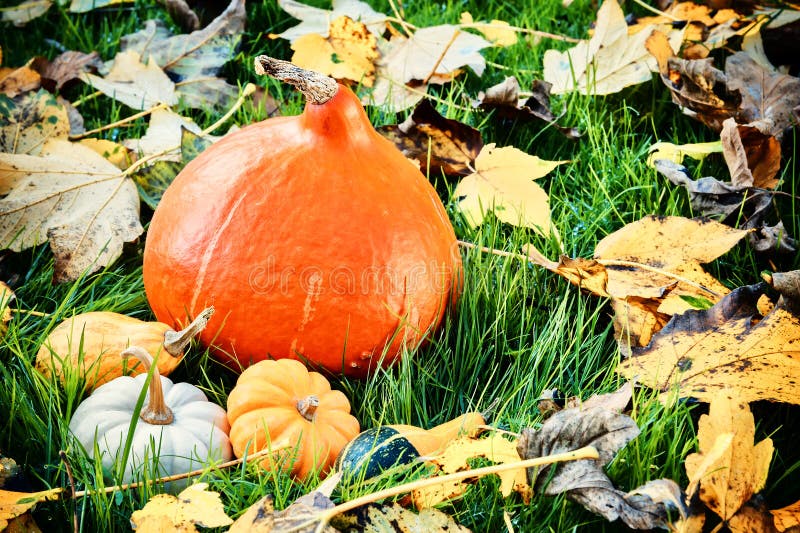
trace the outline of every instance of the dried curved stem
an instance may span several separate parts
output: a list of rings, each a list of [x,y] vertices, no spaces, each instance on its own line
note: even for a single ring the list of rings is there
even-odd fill
[[[291,84],[303,93],[307,101],[316,105],[322,105],[334,97],[338,91],[338,84],[334,79],[328,76],[314,71],[303,69],[289,62],[276,59],[266,55],[260,55],[255,58],[255,72],[260,75],[268,75],[278,80]]]
[[[314,416],[317,409],[320,403],[318,397],[311,395],[298,401],[296,406],[298,411],[304,418],[310,422],[314,420]]]
[[[208,321],[213,314],[215,309],[212,305],[211,307],[205,309],[185,328],[179,331],[170,330],[165,333],[163,347],[170,354],[175,357],[181,357],[185,348],[197,334],[199,334],[206,326]]]
[[[149,387],[149,403],[143,407],[140,413],[140,419],[152,425],[167,425],[173,422],[174,418],[173,412],[166,404],[164,400],[161,378],[157,365],[153,365],[153,358],[147,351],[140,347],[136,346],[132,346],[121,353],[121,357],[134,357],[140,361],[144,368],[145,372],[149,372],[152,365],[153,367],[153,375]]]

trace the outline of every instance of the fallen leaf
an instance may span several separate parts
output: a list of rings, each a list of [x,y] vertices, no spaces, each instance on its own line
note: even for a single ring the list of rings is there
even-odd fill
[[[377,37],[381,36],[386,28],[387,16],[372,9],[367,3],[357,0],[332,0],[332,10],[326,10],[306,5],[293,0],[278,0],[278,5],[293,17],[303,22],[286,30],[280,34],[273,36],[289,40],[291,42],[307,34],[317,34],[327,38],[331,21],[341,16],[345,16],[365,24],[370,32]]]
[[[633,386],[632,382],[628,380],[625,384],[615,391],[607,393],[593,395],[581,404],[579,408],[588,409],[599,407],[609,411],[621,413],[625,410],[632,398]]]
[[[177,104],[178,99],[175,93],[175,84],[159,66],[152,59],[146,64],[142,62],[139,54],[134,51],[125,51],[117,54],[109,73],[103,78],[90,73],[81,74],[80,79],[95,89],[112,98],[134,109],[141,110],[149,109],[162,102],[171,105]]]
[[[69,9],[70,12],[77,13],[84,13],[92,10],[133,1],[135,0],[72,0]]]
[[[200,27],[200,20],[198,16],[189,6],[185,0],[159,0],[166,8],[171,17],[181,28],[185,32],[197,31]]]
[[[17,27],[22,27],[29,22],[37,18],[46,13],[53,4],[52,0],[26,0],[16,6],[9,8],[5,8],[2,12],[2,21],[11,23]]]
[[[43,83],[49,90],[56,91],[60,91],[65,85],[74,80],[78,80],[81,74],[90,71],[96,71],[103,66],[101,61],[97,52],[86,54],[82,52],[74,51],[66,51],[55,58],[52,62],[45,60],[41,63],[36,64],[36,68],[42,77]]]
[[[486,39],[496,46],[503,47],[511,46],[517,43],[518,39],[516,33],[507,22],[499,20],[493,20],[488,23],[482,22],[476,23],[469,12],[463,12],[460,17],[460,22],[463,27],[471,28],[476,30],[483,34]]]
[[[142,57],[149,57],[166,72],[175,84],[176,96],[183,104],[193,108],[226,107],[238,96],[238,89],[217,76],[226,62],[233,58],[239,46],[245,23],[245,0],[231,0],[227,8],[204,28],[188,34],[172,35],[162,21],[146,20],[144,30],[121,37],[120,42],[121,50],[138,52]]]
[[[556,123],[557,118],[550,109],[550,98],[551,84],[540,80],[533,80],[532,85],[532,95],[527,98],[519,98],[520,87],[516,78],[512,76],[506,78],[503,82],[489,88],[484,92],[480,92],[473,105],[486,110],[494,110],[497,116],[504,118],[530,120],[540,120],[551,125],[571,140],[579,139],[581,135],[577,128],[570,128],[561,126]]]
[[[709,414],[701,416],[698,425],[698,442],[699,452],[687,456],[685,462],[687,474],[691,480],[697,468],[705,461],[704,453],[713,448],[719,435],[726,434],[733,434],[732,443],[721,456],[707,468],[707,473],[700,479],[699,497],[707,506],[725,521],[733,517],[745,503],[765,486],[773,450],[772,441],[768,438],[754,445],[755,426],[754,420],[746,401],[730,390],[711,395]]]
[[[620,364],[617,371],[625,377],[638,380],[640,384],[665,392],[676,389],[680,397],[694,397],[702,401],[709,401],[719,390],[730,389],[742,401],[766,400],[797,403],[800,396],[800,384],[796,378],[800,373],[800,319],[791,309],[791,303],[782,297],[771,312],[758,322],[753,322],[758,318],[757,303],[767,286],[762,284],[737,288],[711,308],[704,311],[690,310],[676,316],[660,331],[656,333],[648,346],[633,349],[633,356]]]
[[[605,0],[598,11],[594,32],[590,40],[582,41],[572,48],[565,51],[549,50],[545,52],[543,61],[545,81],[552,84],[552,94],[560,94],[577,91],[587,94],[604,95],[618,92],[626,87],[648,81],[652,78],[651,72],[656,70],[656,63],[645,48],[645,42],[653,29],[643,30],[632,35],[628,35],[628,27],[622,10],[616,0]]]
[[[9,98],[13,98],[21,94],[38,89],[41,84],[41,77],[38,72],[26,65],[18,68],[8,68],[6,67],[0,68],[0,92]]]
[[[207,528],[222,527],[232,524],[233,520],[225,514],[223,505],[217,492],[207,491],[208,483],[196,483],[191,485],[176,496],[168,494],[159,494],[152,497],[143,508],[132,513],[130,520],[133,529],[142,533],[168,531],[193,532],[197,531],[196,526]]]
[[[436,509],[423,509],[419,513],[415,513],[396,504],[386,505],[369,504],[334,518],[334,524],[343,531],[356,531],[366,533],[387,533],[391,532],[426,533],[471,533],[469,529],[455,522],[454,518]]]
[[[777,530],[782,533],[788,529],[800,526],[800,500],[794,503],[779,509],[768,511],[773,515],[774,524]]]
[[[335,506],[329,497],[341,478],[341,472],[326,478],[317,489],[297,499],[284,510],[275,512],[272,497],[268,495],[249,507],[232,525],[227,533],[260,533],[292,531],[296,533],[336,533],[336,529],[326,524],[323,528],[319,528],[319,514]]]
[[[781,153],[781,147],[776,137],[763,133],[756,127],[736,124],[735,120],[731,118],[724,121],[721,133],[721,141],[725,160],[731,174],[731,184],[735,187],[756,187],[764,189],[774,189],[780,180],[774,178],[780,169]]]
[[[6,107],[0,113],[0,152],[12,154],[21,154],[38,155],[46,141],[53,138],[66,137],[71,129],[66,109],[57,100],[55,96],[43,90],[34,93],[30,93],[8,102]],[[0,183],[0,194],[6,194],[8,190],[17,180],[14,176],[6,176]]]
[[[0,241],[13,250],[19,251],[49,240],[55,259],[54,282],[74,281],[86,272],[93,272],[109,264],[121,254],[123,243],[136,239],[143,231],[139,218],[139,200],[135,185],[131,180],[120,175],[118,168],[89,148],[58,139],[50,139],[44,146],[39,156],[0,154],[0,184],[12,182],[14,186],[0,202]]]
[[[106,139],[88,138],[79,140],[79,144],[89,148],[109,161],[121,170],[125,170],[133,161],[129,152],[124,146]]]
[[[763,533],[779,533],[774,524],[773,518],[762,501],[752,500],[742,506],[742,507],[727,523],[729,530],[733,533],[748,533],[752,532]]]
[[[566,161],[546,161],[513,147],[496,148],[494,143],[484,146],[475,160],[475,171],[461,180],[455,189],[453,196],[458,199],[458,206],[468,223],[474,227],[478,226],[488,213],[493,213],[500,221],[516,226],[528,227],[545,236],[550,234],[550,217],[549,200],[546,192],[533,181],[544,176]]]
[[[346,16],[342,16],[331,21],[328,37],[315,34],[307,34],[295,40],[291,46],[294,51],[291,62],[299,67],[331,76],[338,80],[346,79],[370,87],[374,84],[375,67],[374,62],[379,56],[376,37],[370,33],[363,23],[357,22]]]
[[[6,528],[11,520],[28,512],[41,502],[57,499],[64,490],[60,488],[31,493],[0,490],[0,531]]]
[[[417,106],[407,120],[400,124],[380,127],[378,131],[395,144],[400,151],[410,159],[418,161],[423,173],[437,175],[441,172],[450,175],[465,175],[470,173],[472,163],[479,154],[483,146],[482,136],[478,130],[458,121],[443,117],[428,100],[423,100]]]
[[[494,433],[491,437],[476,439],[477,438],[462,437],[450,442],[442,452],[435,457],[428,459],[426,463],[433,465],[443,474],[450,474],[471,468],[468,460],[482,458],[494,463],[507,463],[520,461],[516,440],[512,441],[507,439],[499,433]],[[465,493],[469,485],[469,480],[462,480],[424,488],[413,491],[412,499],[418,510],[435,506],[444,501],[459,497]],[[519,493],[524,502],[528,503],[533,493],[527,482],[527,474],[524,468],[496,473],[501,481],[500,492],[503,497],[508,497],[514,492]]]
[[[179,149],[163,154],[166,150],[180,145],[183,129],[196,134],[201,133],[201,128],[190,118],[182,116],[170,109],[159,109],[151,113],[148,128],[144,135],[137,139],[128,139],[123,141],[123,145],[137,154],[141,157],[149,157],[162,154],[157,160],[180,161],[181,157]]]
[[[648,151],[647,165],[654,168],[657,160],[668,160],[680,165],[685,157],[689,157],[696,160],[702,160],[707,156],[713,153],[720,153],[723,149],[721,140],[712,142],[700,143],[694,143],[679,145],[666,142],[658,142],[651,145]]]

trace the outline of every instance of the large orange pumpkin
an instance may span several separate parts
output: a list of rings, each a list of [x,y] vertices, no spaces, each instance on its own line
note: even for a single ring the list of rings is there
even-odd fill
[[[268,119],[226,136],[188,164],[166,191],[149,226],[144,256],[144,283],[148,299],[159,320],[173,325],[211,305],[218,310],[200,338],[224,361],[246,365],[271,357],[306,359],[332,370],[361,378],[381,360],[385,365],[395,360],[405,346],[413,347],[438,325],[457,292],[461,263],[454,231],[438,195],[423,175],[390,143],[374,130],[354,93],[331,79],[261,55],[256,61],[257,69],[300,87],[308,100],[302,115]]]

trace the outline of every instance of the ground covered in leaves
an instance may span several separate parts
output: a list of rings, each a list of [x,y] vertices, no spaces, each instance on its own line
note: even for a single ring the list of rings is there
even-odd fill
[[[0,9],[0,234],[4,332],[0,359],[0,527],[52,530],[195,530],[195,526],[268,531],[394,530],[386,524],[415,524],[425,530],[522,531],[667,527],[676,531],[788,531],[800,529],[800,429],[800,281],[797,125],[800,115],[800,10],[779,2],[644,2],[532,0],[521,2],[314,2],[314,8],[292,0],[219,2],[38,0]],[[363,101],[372,124],[418,166],[438,190],[460,241],[466,281],[457,307],[429,343],[407,354],[398,366],[362,381],[331,376],[333,387],[345,393],[363,429],[398,423],[429,428],[462,415],[483,413],[489,427],[454,440],[423,463],[412,463],[367,482],[313,475],[302,482],[251,461],[205,465],[196,485],[184,486],[148,484],[120,490],[122,468],[108,469],[87,456],[70,434],[69,422],[86,394],[83,376],[59,374],[40,360],[48,337],[64,319],[89,311],[110,311],[152,320],[142,284],[142,256],[148,224],[164,190],[183,166],[224,135],[251,122],[302,111],[302,97],[287,86],[255,75],[252,62],[259,53],[291,61],[348,83]],[[199,386],[211,401],[224,406],[237,377],[194,343],[170,378]],[[446,483],[426,481],[437,474],[455,476]]]

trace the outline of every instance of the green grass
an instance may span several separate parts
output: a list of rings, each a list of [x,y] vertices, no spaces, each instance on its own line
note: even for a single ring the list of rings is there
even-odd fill
[[[404,358],[398,367],[364,381],[340,380],[333,385],[346,393],[363,428],[382,423],[406,423],[430,427],[470,410],[495,407],[493,424],[514,431],[542,423],[536,402],[545,389],[557,388],[565,395],[587,396],[616,389],[623,381],[613,372],[620,357],[613,339],[608,302],[586,295],[546,271],[520,261],[464,250],[465,288],[457,309],[429,344]],[[560,124],[579,127],[585,136],[574,143],[540,124],[498,121],[466,106],[467,97],[514,74],[523,86],[542,75],[542,55],[550,47],[565,49],[568,43],[524,39],[511,48],[485,50],[490,65],[481,79],[470,73],[452,85],[434,89],[440,113],[480,128],[486,142],[512,145],[546,159],[570,159],[540,182],[550,194],[554,222],[568,255],[590,257],[598,240],[646,214],[693,216],[684,191],[673,187],[644,164],[648,146],[657,139],[682,143],[714,140],[714,133],[681,114],[658,79],[607,97],[565,96],[552,99],[555,113],[565,112]],[[57,451],[66,448],[80,490],[108,486],[99,465],[86,461],[69,439],[67,424],[83,394],[76,379],[59,389],[42,378],[32,366],[42,340],[63,318],[89,310],[115,311],[146,319],[151,317],[140,278],[143,241],[126,247],[123,258],[107,269],[69,285],[51,286],[52,262],[46,246],[3,258],[0,269],[4,279],[13,276],[20,308],[46,312],[49,316],[16,315],[0,352],[0,450],[22,464],[33,489],[68,485]],[[21,65],[33,55],[56,56],[51,38],[67,49],[99,52],[104,61],[114,57],[119,37],[137,30],[146,18],[170,19],[155,2],[141,1],[76,16],[57,6],[23,30],[4,26],[0,40],[6,65]],[[619,454],[607,471],[623,491],[663,476],[685,483],[683,458],[695,449],[696,420],[703,408],[687,402],[664,408],[650,391],[637,391],[633,415],[643,432]],[[564,499],[537,496],[526,506],[516,495],[504,501],[496,495],[496,480],[483,479],[461,499],[441,508],[475,531],[504,531],[503,512],[508,512],[517,531],[621,530]],[[514,25],[582,38],[595,16],[589,0],[577,0],[566,10],[559,0],[522,0],[513,6],[501,1],[434,2],[407,0],[403,3],[406,20],[418,26],[457,22],[461,10],[469,10],[476,20],[504,19]],[[287,59],[292,54],[286,42],[265,38],[295,23],[270,0],[249,0],[247,29],[239,55],[223,71],[232,83],[258,82],[282,103],[283,114],[299,113],[302,98],[277,82],[257,78],[251,71],[252,57],[259,52]],[[78,514],[82,531],[127,530],[129,514],[161,489],[155,487],[39,505],[34,516],[45,531],[69,530],[73,511]],[[777,448],[766,494],[773,509],[800,498],[795,480],[800,461],[796,427],[797,407],[755,405],[759,439],[771,435]],[[317,484],[313,479],[300,486],[285,475],[250,467],[215,472],[204,477],[222,497],[232,517],[268,493],[280,509]],[[559,253],[554,241],[491,220],[471,230],[454,210],[449,194],[456,182],[431,175],[449,211],[459,238],[481,245],[516,252],[529,241],[553,259]],[[800,267],[798,257],[776,258],[772,264],[742,244],[709,268],[729,287],[756,282],[761,269],[788,270]],[[222,405],[236,377],[195,345],[172,378],[197,384]],[[89,99],[80,107],[89,130],[126,116],[130,111],[104,97]],[[800,235],[797,203],[783,198],[779,206],[789,234]],[[787,154],[782,191],[797,195],[796,153]],[[148,124],[144,118],[123,129],[103,133],[109,139],[139,137]],[[245,104],[231,122],[244,124],[264,118],[264,111]],[[339,490],[348,498],[397,482],[391,480],[365,486],[348,485]],[[703,175],[726,176],[720,157],[698,166]],[[375,126],[403,120],[376,109],[367,109]],[[213,123],[219,115],[185,110],[203,127]],[[72,102],[91,92],[77,85],[63,95]],[[373,7],[390,13],[388,2],[372,0]]]

